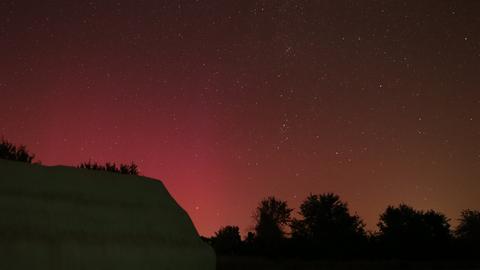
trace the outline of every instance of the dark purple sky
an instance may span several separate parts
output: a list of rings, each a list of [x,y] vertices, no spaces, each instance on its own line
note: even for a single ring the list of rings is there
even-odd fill
[[[191,216],[200,233],[210,235],[222,225],[239,225],[243,234],[253,226],[251,216],[257,203],[265,196],[275,195],[296,207],[310,193],[336,192],[374,229],[379,215],[388,204],[408,203],[418,208],[442,210],[454,222],[463,208],[480,208],[480,1],[204,1],[63,1],[1,1],[0,6],[0,134],[12,141],[25,144],[47,165],[59,164],[74,165],[87,160],[126,162],[135,161],[144,175],[160,179]]]

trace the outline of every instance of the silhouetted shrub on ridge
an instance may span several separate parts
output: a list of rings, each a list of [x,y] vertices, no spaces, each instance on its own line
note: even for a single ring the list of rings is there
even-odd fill
[[[118,168],[115,163],[106,162],[105,165],[101,165],[95,162],[88,161],[88,162],[81,163],[81,164],[77,166],[77,168],[93,170],[105,171],[129,175],[139,175],[139,173],[138,166],[132,162],[130,165],[124,164],[120,164]]]
[[[0,159],[4,159],[8,160],[32,163],[33,160],[35,156],[34,154],[30,154],[24,145],[16,146],[13,144],[7,141],[6,139],[2,138],[0,144]]]

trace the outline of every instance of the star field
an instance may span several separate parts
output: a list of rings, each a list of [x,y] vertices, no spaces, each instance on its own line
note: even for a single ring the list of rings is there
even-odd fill
[[[136,161],[143,175],[161,179],[178,202],[187,210],[201,234],[210,235],[222,225],[239,225],[243,233],[252,228],[251,214],[261,198],[271,195],[287,200],[295,208],[310,193],[336,192],[366,221],[368,229],[375,229],[379,214],[389,204],[407,203],[422,209],[434,208],[445,213],[454,222],[463,208],[479,208],[480,169],[480,2],[472,1],[205,1],[12,1],[0,2],[0,134],[12,141],[27,145],[45,165],[74,165],[87,160],[126,162]]]

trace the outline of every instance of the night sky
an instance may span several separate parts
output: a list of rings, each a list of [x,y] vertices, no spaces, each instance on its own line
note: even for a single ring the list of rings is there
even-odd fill
[[[74,165],[90,159],[97,161],[136,162],[144,176],[161,179],[179,203],[190,215],[201,235],[211,235],[223,225],[239,225],[243,234],[253,227],[252,213],[259,201],[266,196],[275,195],[295,207],[310,193],[336,192],[374,230],[380,213],[390,204],[406,203],[420,209],[436,209],[446,214],[455,223],[462,208],[480,208],[480,1],[295,1],[291,0],[259,1],[0,1],[0,134],[12,142],[24,144],[46,165]]]

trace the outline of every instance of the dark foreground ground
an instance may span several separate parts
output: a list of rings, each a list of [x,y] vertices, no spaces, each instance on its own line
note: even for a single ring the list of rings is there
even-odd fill
[[[217,270],[238,270],[242,269],[251,270],[292,270],[290,269],[299,270],[354,270],[398,270],[402,269],[421,270],[435,270],[439,269],[452,270],[480,270],[480,263],[468,262],[417,262],[395,261],[366,261],[344,262],[320,261],[283,260],[270,260],[261,258],[234,256],[230,257],[225,256],[217,258]]]

